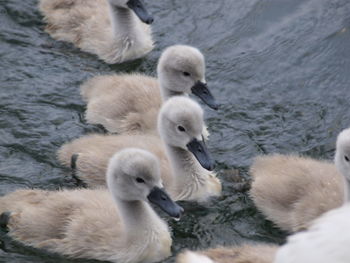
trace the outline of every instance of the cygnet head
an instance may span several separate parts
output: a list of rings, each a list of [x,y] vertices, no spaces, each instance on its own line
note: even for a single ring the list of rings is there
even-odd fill
[[[164,50],[159,60],[157,69],[158,75],[161,85],[161,90],[163,98],[166,99],[173,95],[191,94],[192,93],[197,96],[210,107],[214,109],[218,109],[218,105],[207,86],[205,78],[205,62],[204,57],[200,51],[194,47],[183,45],[175,45]]]
[[[163,188],[160,173],[158,159],[152,154],[144,150],[133,148],[129,148],[118,152],[110,159],[107,171],[107,184],[108,188],[112,194],[117,200],[128,201],[149,201],[159,206],[163,210],[171,216],[177,218],[181,216],[183,209],[174,202],[170,198]]]
[[[143,0],[109,0],[110,4],[114,7],[119,8],[128,8],[134,11],[134,13],[138,16],[141,21],[147,24],[151,24],[154,20],[154,19],[148,12],[146,8]]]
[[[335,163],[337,168],[344,177],[345,179],[347,188],[345,192],[346,192],[346,200],[347,198],[350,202],[350,195],[349,191],[350,187],[350,128],[344,130],[338,135],[337,140],[336,146]]]
[[[163,141],[168,145],[190,151],[204,168],[211,171],[214,167],[214,165],[203,139],[202,132],[204,124],[203,115],[203,111],[199,104],[191,99],[183,96],[175,96],[166,101],[161,108],[158,117],[158,130]]]

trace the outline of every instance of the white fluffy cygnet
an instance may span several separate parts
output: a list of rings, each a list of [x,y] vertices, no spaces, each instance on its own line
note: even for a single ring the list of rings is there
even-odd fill
[[[157,262],[171,255],[170,249],[172,241],[167,224],[159,217],[149,204],[149,202],[156,204],[172,217],[179,218],[183,209],[173,202],[162,188],[158,160],[154,155],[146,151],[134,148],[129,148],[118,152],[110,159],[107,171],[107,183],[108,189],[86,189],[51,191],[37,190],[18,190],[0,198],[0,224],[8,228],[10,236],[17,241],[26,245],[73,258],[84,258],[115,262],[126,262],[131,263],[142,262]]]
[[[54,39],[72,43],[76,46],[84,51],[95,54],[101,59],[110,64],[133,60],[144,56],[153,49],[153,41],[149,24],[153,22],[153,18],[148,13],[142,0],[40,0],[39,8],[42,13],[47,24],[46,30]]]

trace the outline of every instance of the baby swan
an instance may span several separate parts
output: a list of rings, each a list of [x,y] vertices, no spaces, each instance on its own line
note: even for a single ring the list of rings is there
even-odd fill
[[[350,262],[350,252],[349,248],[350,240],[350,203],[349,205],[350,198],[349,194],[350,184],[350,129],[346,129],[339,134],[337,141],[337,150],[335,158],[335,162],[339,171],[343,176],[344,184],[343,184],[345,195],[345,204],[341,207],[328,212],[323,215],[312,223],[312,225],[307,231],[298,233],[289,237],[287,243],[278,250],[274,263],[331,263],[346,263]]]
[[[273,263],[273,262],[278,246],[270,245],[250,245],[246,244],[246,245],[230,247],[222,247],[200,251],[186,251],[178,255],[177,258],[176,263]]]
[[[290,155],[280,155],[276,154],[269,156],[262,156],[257,158],[251,167],[250,172],[253,178],[250,194],[257,208],[269,219],[282,229],[291,232],[299,231],[308,228],[312,221],[324,213],[341,205],[343,201],[343,183],[342,178],[335,165],[332,162],[315,160],[308,158]],[[343,145],[338,145],[337,151],[342,151]]]
[[[161,138],[154,135],[89,135],[63,145],[58,152],[58,157],[61,163],[69,167],[71,166],[71,159],[76,169],[75,175],[90,187],[97,187],[105,184],[105,178],[100,175],[105,172],[108,160],[114,152],[127,147],[135,147],[143,149],[153,153],[160,159],[161,175],[166,189],[174,200],[185,200],[204,201],[210,197],[220,195],[221,191],[221,184],[213,172],[207,171],[213,169],[214,164],[210,157],[206,146],[202,138],[201,132],[203,128],[203,111],[199,105],[194,101],[183,96],[175,96],[164,103],[159,113],[159,119],[158,124]]]
[[[194,47],[182,45],[176,45],[167,48],[162,54],[159,60],[157,69],[158,79],[140,74],[130,74],[99,76],[93,78],[84,83],[81,87],[81,92],[83,99],[87,102],[86,119],[89,123],[103,125],[109,132],[116,133],[140,133],[157,132],[157,115],[162,103],[171,97],[177,95],[187,95],[192,93],[202,99],[206,104],[212,108],[217,109],[218,105],[215,101],[207,86],[205,79],[205,62],[202,53]]]
[[[101,59],[110,64],[122,62],[139,58],[150,52],[153,48],[153,42],[150,28],[147,24],[152,24],[153,18],[148,14],[144,5],[143,0],[40,0],[39,8],[42,13],[47,24],[46,31],[55,39],[70,42],[84,51],[97,55]]]
[[[31,190],[18,190],[0,198],[0,209],[2,225],[6,224],[12,238],[26,245],[46,250],[73,258],[81,258],[94,259],[115,262],[157,262],[171,255],[170,249],[172,242],[167,224],[160,218],[147,202],[150,202],[159,206],[172,217],[180,218],[183,209],[171,200],[162,188],[158,161],[154,155],[144,150],[129,148],[116,153],[109,162],[107,173],[107,183],[109,191],[101,189],[95,190],[84,189],[55,191]]]

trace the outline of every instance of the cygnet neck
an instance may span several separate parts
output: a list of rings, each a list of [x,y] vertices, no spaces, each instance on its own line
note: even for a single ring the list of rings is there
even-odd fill
[[[161,94],[163,102],[174,96],[182,96],[186,95],[185,93],[181,92],[173,91],[166,88],[161,88]]]
[[[344,159],[343,161],[344,156],[343,151],[343,146],[338,140],[337,144],[337,148],[336,150],[334,159],[335,165],[338,171],[341,175],[343,180],[344,190],[344,204],[350,204],[350,172],[347,165],[344,164]]]
[[[161,68],[159,71],[158,69],[158,78],[160,89],[161,96],[163,101],[164,102],[170,98],[174,96],[181,96],[186,95],[186,93],[178,91],[174,91],[171,87],[168,81],[167,82],[164,75],[163,77],[163,73]]]
[[[116,39],[123,39],[128,36],[132,34],[135,23],[133,12],[133,11],[128,8],[124,8],[113,5],[107,1],[109,3],[112,28]]]
[[[169,158],[175,185],[172,190],[174,190],[177,195],[175,199],[185,199],[190,197],[195,189],[198,189],[199,185],[204,183],[205,179],[201,177],[206,173],[206,169],[202,168],[191,152],[182,148],[169,145],[165,144],[166,151]]]
[[[142,233],[152,228],[152,221],[154,223],[155,213],[152,209],[146,202],[142,201],[128,201],[115,197],[114,199],[117,205],[121,221],[125,231],[124,232],[127,236],[128,239],[132,239],[136,236],[137,237]]]
[[[350,204],[350,183],[348,179],[347,181],[347,179],[344,175],[343,179],[345,188],[344,186],[344,204]]]

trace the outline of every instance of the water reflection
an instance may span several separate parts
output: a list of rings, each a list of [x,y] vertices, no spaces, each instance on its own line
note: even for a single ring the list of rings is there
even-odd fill
[[[156,63],[162,49],[176,43],[189,44],[199,47],[206,56],[208,82],[214,94],[223,105],[217,113],[204,106],[211,136],[209,144],[213,157],[217,160],[219,176],[223,182],[224,190],[223,196],[202,205],[182,202],[187,212],[181,222],[170,222],[174,233],[174,254],[183,248],[202,248],[218,245],[238,244],[246,241],[283,242],[284,234],[276,229],[257,212],[247,195],[249,178],[247,171],[253,157],[258,154],[276,152],[299,152],[316,157],[333,158],[335,136],[342,129],[350,125],[349,103],[350,65],[350,2],[346,0],[308,0],[288,1],[270,0],[266,1],[250,0],[244,1],[176,0],[148,1],[149,8],[156,17],[153,27],[157,48],[145,58],[120,65],[106,65],[94,56],[80,51],[69,44],[52,40],[43,30],[44,26],[36,6],[37,0],[2,0],[0,7],[0,54],[1,58],[0,129],[0,195],[21,187],[36,187],[51,189],[74,186],[69,178],[62,177],[68,172],[60,167],[55,157],[56,150],[65,142],[98,129],[84,123],[83,116],[85,106],[80,97],[78,87],[83,80],[98,74],[139,71],[155,75]],[[3,262],[72,262],[10,242],[1,231],[0,254]]]

